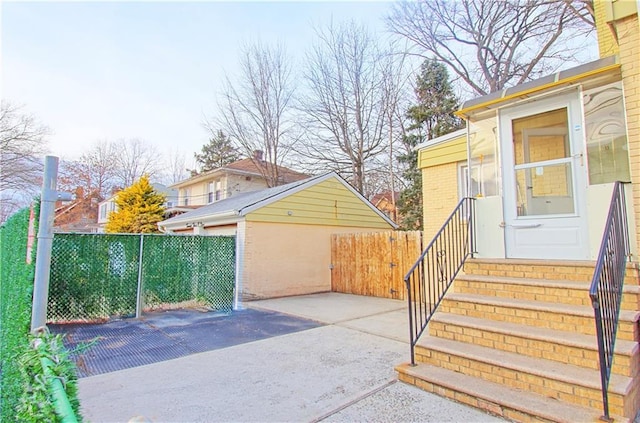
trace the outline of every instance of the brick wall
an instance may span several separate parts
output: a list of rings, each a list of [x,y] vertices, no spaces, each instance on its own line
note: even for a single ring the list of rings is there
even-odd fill
[[[638,252],[640,249],[640,43],[638,14],[616,21],[616,29],[619,39],[620,58],[627,118],[627,125],[631,179],[633,183],[633,202],[635,213],[635,228]]]
[[[244,241],[240,288],[242,301],[250,300],[316,293],[331,291],[331,234],[342,233],[378,232],[380,229],[311,225],[281,224],[276,223],[246,222],[244,230]]]
[[[437,232],[451,213],[459,201],[458,186],[458,163],[455,162],[422,169],[424,208],[423,213],[425,240],[430,240]]]

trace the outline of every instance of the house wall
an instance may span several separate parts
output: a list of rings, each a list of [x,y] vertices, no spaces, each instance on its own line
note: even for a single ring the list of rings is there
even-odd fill
[[[253,191],[268,188],[267,183],[263,178],[256,176],[229,174],[217,173],[214,174],[209,178],[198,180],[191,184],[180,186],[178,204],[184,206],[185,191],[189,190],[189,205],[204,205],[209,204],[209,183],[216,181],[220,181],[220,187],[222,194],[220,199],[224,199],[238,193]]]
[[[635,222],[640,222],[640,35],[639,19],[637,13],[615,22],[615,27],[619,41],[621,69],[627,118],[627,134],[632,185],[632,200],[634,211]],[[640,251],[640,226],[636,224],[629,229],[635,228],[636,251]]]
[[[442,226],[459,201],[458,182],[458,162],[452,162],[422,169],[423,193],[423,225],[425,239],[428,243]]]
[[[229,174],[224,182],[224,189],[227,197],[239,193],[259,190],[268,188],[266,181],[260,177],[254,176],[248,176]]]
[[[388,226],[384,229],[356,227],[307,225],[249,221],[242,223],[244,240],[242,247],[238,249],[243,256],[240,264],[242,268],[238,271],[241,301],[287,296],[331,291],[331,233],[356,233],[389,230]]]
[[[365,202],[336,179],[328,179],[326,180],[250,213],[246,217],[246,221],[298,224],[306,224],[326,226],[376,228],[388,230],[393,229],[389,223],[379,214],[370,208]]]
[[[615,40],[613,32],[607,21],[607,9],[610,9],[611,5],[609,1],[596,0],[594,3],[594,12],[598,37],[599,57],[607,57],[618,53],[618,46]]]

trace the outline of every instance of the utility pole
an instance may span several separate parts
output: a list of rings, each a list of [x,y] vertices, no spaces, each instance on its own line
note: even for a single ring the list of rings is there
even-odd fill
[[[37,244],[31,326],[32,332],[46,325],[46,320],[50,271],[52,243],[53,239],[53,223],[55,215],[55,203],[59,200],[68,201],[72,199],[71,194],[56,191],[59,157],[51,156],[45,156],[43,185],[42,189]]]

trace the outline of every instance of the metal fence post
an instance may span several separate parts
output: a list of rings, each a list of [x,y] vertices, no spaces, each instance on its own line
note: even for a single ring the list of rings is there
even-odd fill
[[[32,332],[46,325],[48,296],[50,273],[51,255],[53,236],[53,223],[55,215],[55,201],[60,200],[71,200],[71,195],[67,193],[61,193],[57,192],[58,157],[52,156],[45,156],[44,171],[40,211],[35,271],[31,327]]]
[[[144,234],[140,234],[139,255],[138,277],[137,286],[136,316],[136,318],[140,318],[142,316],[143,302],[142,289],[143,291],[143,256],[144,238]]]

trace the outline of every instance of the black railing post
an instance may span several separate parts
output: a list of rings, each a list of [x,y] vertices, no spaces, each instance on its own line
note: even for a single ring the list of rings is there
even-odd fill
[[[623,292],[623,288],[626,265],[626,261],[630,251],[629,244],[624,188],[621,182],[616,182],[614,188],[603,236],[590,289],[590,296],[594,310],[599,357],[604,414],[601,419],[607,421],[612,421],[609,411],[608,394],[608,386],[610,378],[614,353],[615,343]]]
[[[409,321],[411,365],[415,365],[415,347],[418,340],[426,328],[430,320],[468,257],[473,255],[475,251],[474,198],[465,198],[461,200],[404,278],[407,289]]]

